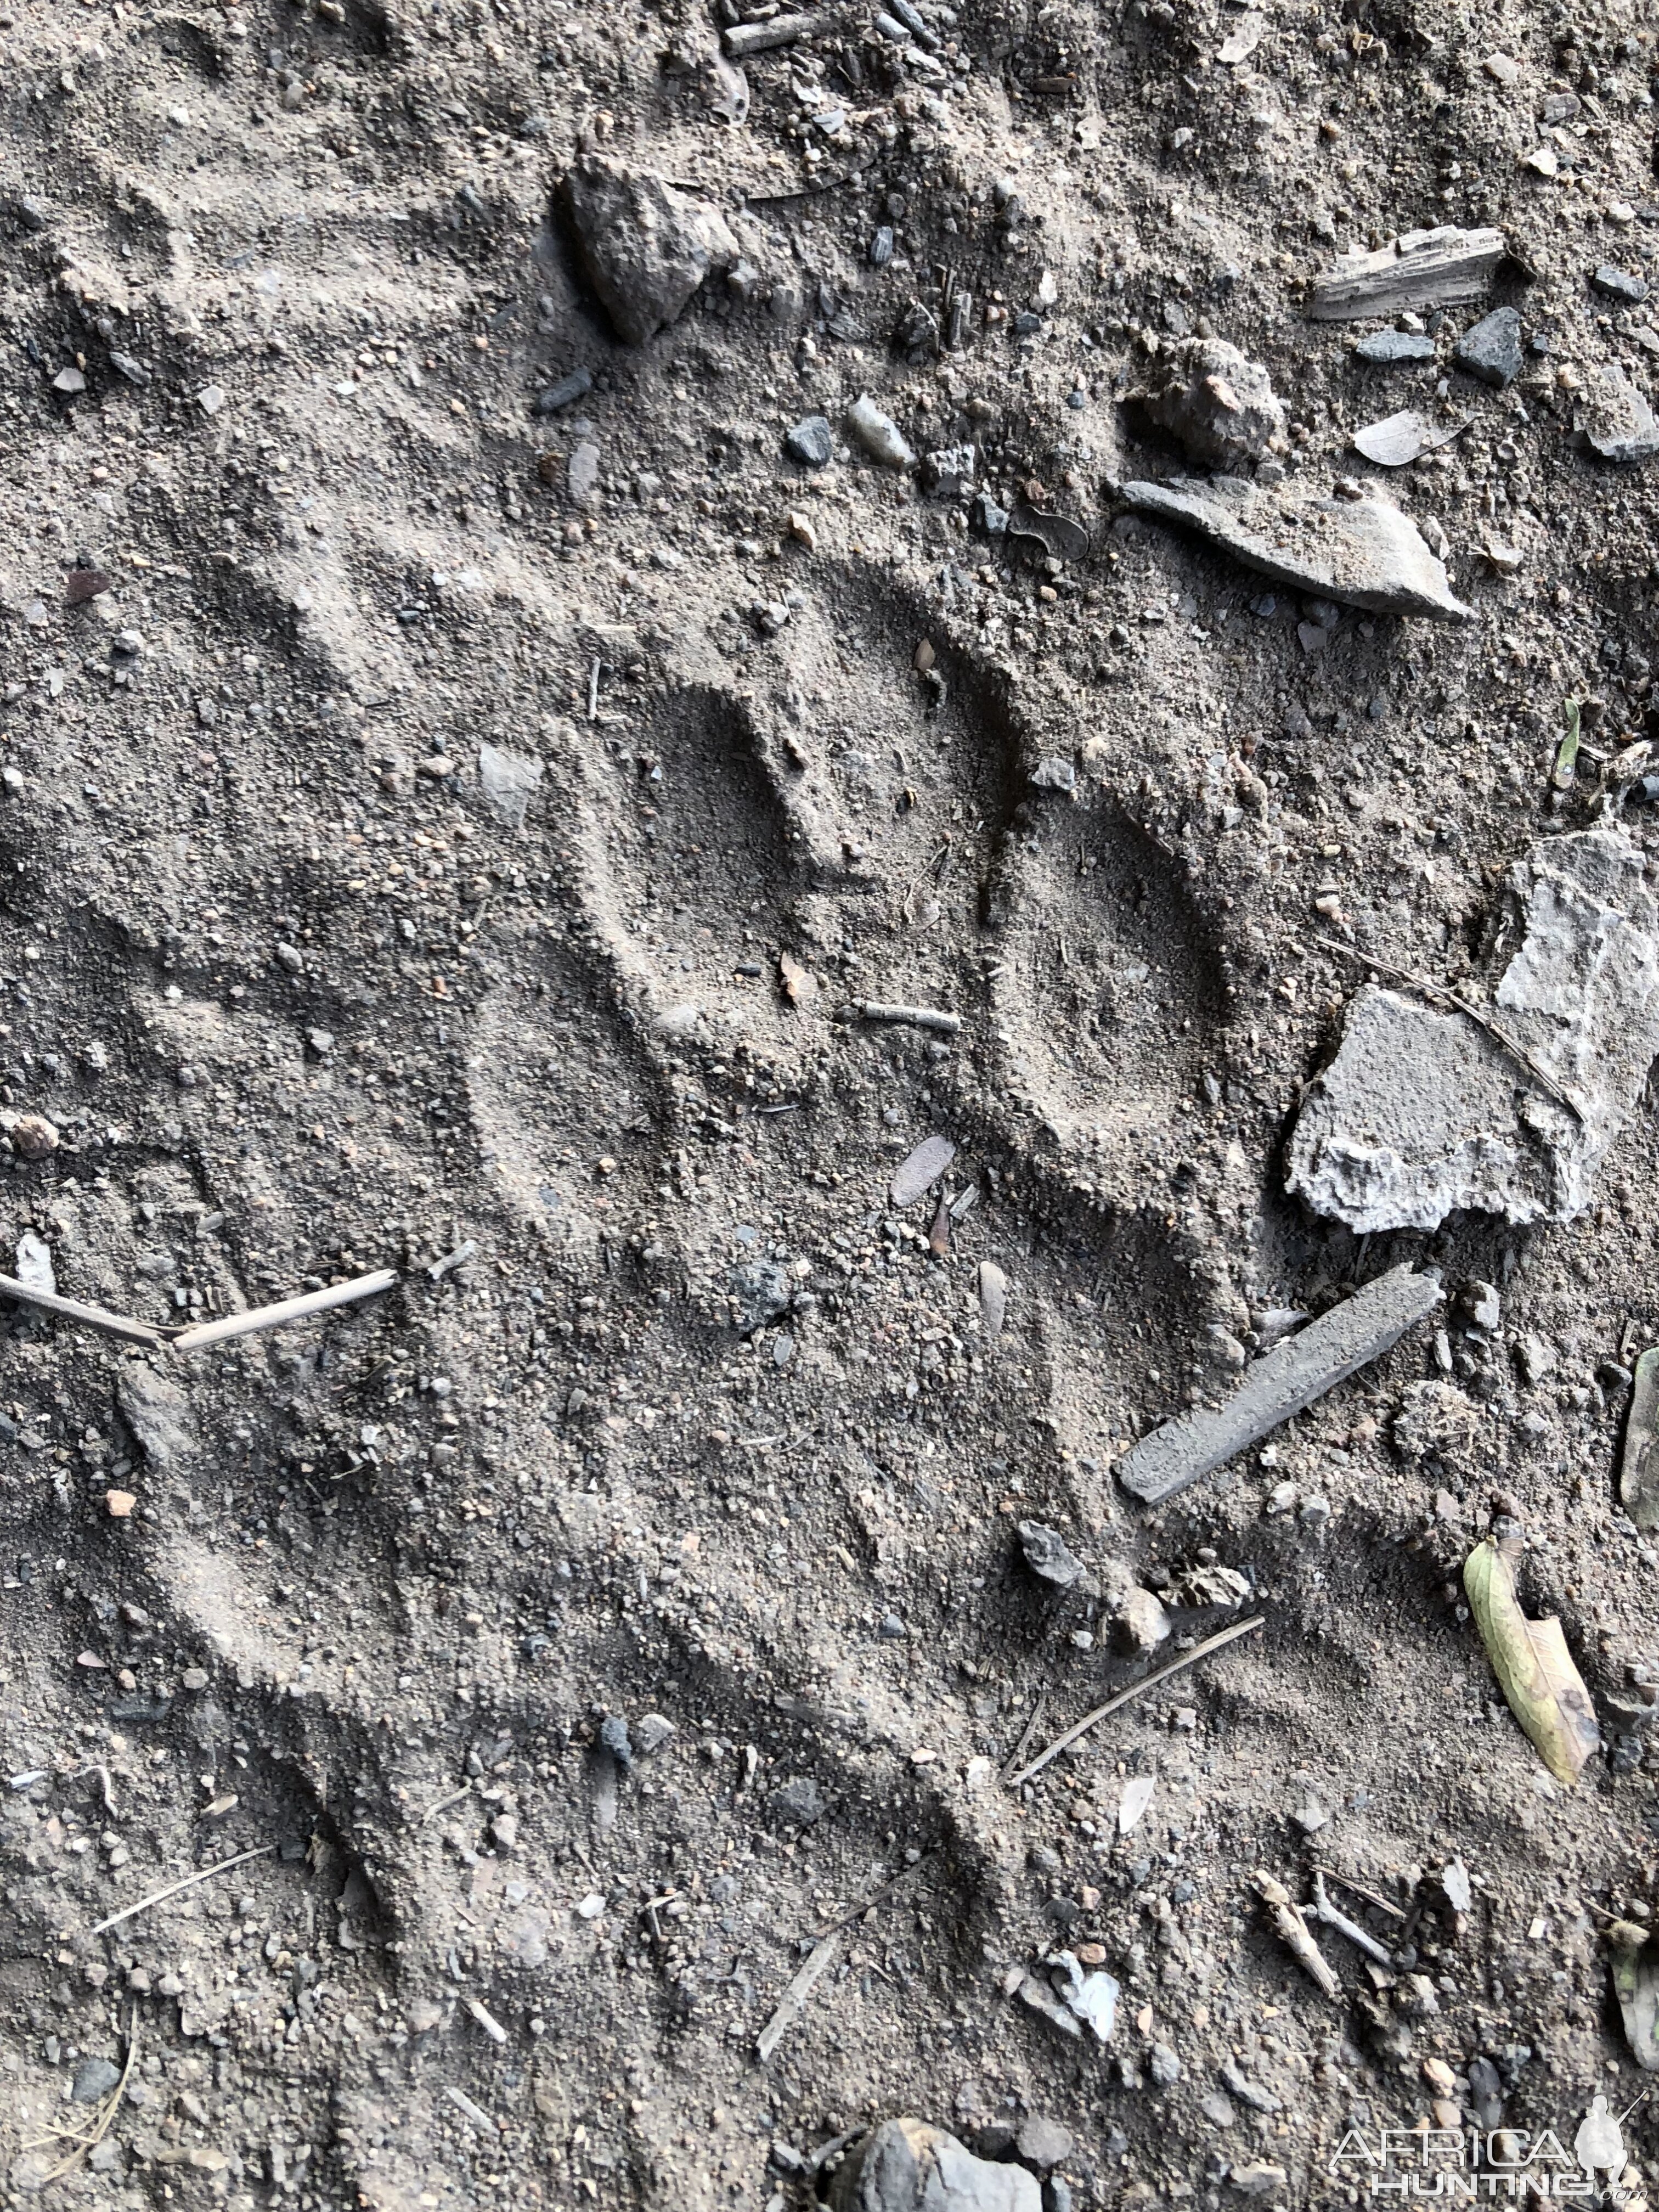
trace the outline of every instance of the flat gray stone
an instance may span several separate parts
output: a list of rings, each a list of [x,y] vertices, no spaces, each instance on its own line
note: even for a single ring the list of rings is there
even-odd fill
[[[1495,389],[1505,389],[1520,374],[1523,364],[1520,315],[1513,307],[1499,307],[1474,325],[1460,340],[1454,352],[1455,365]]]
[[[1014,2147],[1020,2161],[1033,2168],[1046,2172],[1069,2159],[1077,2146],[1072,2132],[1056,2121],[1036,2114],[1028,2116],[1019,2126]]]
[[[610,157],[589,156],[579,161],[563,179],[562,190],[587,274],[617,333],[625,342],[639,346],[678,317],[716,260],[736,261],[738,246],[718,209],[686,193],[651,173],[634,170]]]
[[[889,1200],[895,1208],[906,1208],[927,1194],[946,1171],[956,1156],[957,1146],[951,1141],[935,1134],[922,1140],[895,1170],[890,1186]]]
[[[1171,1420],[1140,1440],[1116,1463],[1117,1478],[1127,1490],[1147,1504],[1157,1504],[1184,1490],[1275,1429],[1395,1343],[1407,1329],[1431,1312],[1442,1296],[1438,1281],[1402,1266],[1377,1279],[1255,1362],[1234,1395],[1218,1409],[1200,1409]]]
[[[1042,2189],[1036,2177],[1023,2166],[977,2159],[954,2136],[921,2120],[907,2118],[883,2122],[868,2135],[836,2172],[830,2185],[830,2202],[835,2212],[1042,2212]]]
[[[167,1376],[141,1362],[124,1365],[116,1392],[120,1412],[152,1469],[167,1473],[185,1466],[197,1451],[194,1420],[185,1391]]]
[[[1582,1108],[1582,1120],[1537,1082],[1516,1056],[1465,1016],[1376,986],[1363,987],[1350,1004],[1340,1051],[1306,1093],[1290,1146],[1288,1189],[1359,1234],[1403,1228],[1431,1230],[1458,1208],[1494,1213],[1514,1224],[1571,1220],[1589,1204],[1600,1164],[1639,1097],[1659,1045],[1659,915],[1644,882],[1642,850],[1619,828],[1599,828],[1545,840],[1508,872],[1497,943],[1510,953],[1493,995],[1490,1012]]]
[[[1165,486],[1136,481],[1122,486],[1122,497],[1133,510],[1157,520],[1188,527],[1244,565],[1291,589],[1378,612],[1419,615],[1454,622],[1472,620],[1472,611],[1452,595],[1444,568],[1407,517],[1382,499],[1319,500],[1286,490],[1264,490],[1238,479],[1223,477],[1210,483],[1180,478]]]
[[[71,2093],[74,2101],[89,2105],[97,2105],[115,2088],[120,2079],[120,2070],[107,2058],[94,2056],[82,2058],[77,2067],[74,2076]]]
[[[785,433],[783,442],[787,453],[801,465],[817,468],[827,465],[833,457],[833,438],[831,427],[827,418],[820,414],[804,417]]]
[[[1354,349],[1356,358],[1372,366],[1393,366],[1432,361],[1437,351],[1433,340],[1425,334],[1388,330],[1370,334],[1358,342]]]
[[[1615,366],[1602,369],[1587,386],[1575,410],[1575,425],[1587,443],[1602,458],[1613,462],[1632,463],[1647,459],[1659,450],[1659,423],[1644,395]]]
[[[485,743],[479,747],[478,766],[481,787],[491,811],[504,825],[515,829],[522,826],[532,799],[544,778],[544,762]]]
[[[787,1267],[775,1260],[759,1260],[734,1265],[728,1272],[728,1289],[733,1303],[735,1326],[741,1335],[747,1337],[789,1311],[794,1289]]]
[[[1060,1533],[1041,1522],[1024,1520],[1016,1525],[1026,1565],[1035,1575],[1060,1588],[1069,1588],[1083,1579],[1087,1570],[1072,1553]]]
[[[820,1787],[811,1777],[793,1777],[774,1791],[769,1802],[773,1811],[780,1820],[800,1826],[811,1825],[821,1818],[825,1809],[825,1801]]]
[[[1649,297],[1650,287],[1645,279],[1636,274],[1624,270],[1613,264],[1604,264],[1596,268],[1590,279],[1593,288],[1605,296],[1631,305],[1640,304]]]

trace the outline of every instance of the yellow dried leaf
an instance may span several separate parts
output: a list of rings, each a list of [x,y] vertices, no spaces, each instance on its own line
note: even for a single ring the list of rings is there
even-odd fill
[[[1555,1778],[1569,1787],[1575,1785],[1588,1758],[1599,1747],[1599,1733],[1590,1698],[1568,1651],[1560,1623],[1554,1616],[1529,1622],[1522,1613],[1516,1591],[1514,1558],[1519,1544],[1486,1536],[1465,1562],[1464,1585],[1478,1630],[1512,1712]]]
[[[1659,1959],[1650,1943],[1650,1930],[1645,1925],[1617,1920],[1605,1930],[1612,1960],[1613,1980],[1631,2053],[1641,2069],[1659,2073]]]

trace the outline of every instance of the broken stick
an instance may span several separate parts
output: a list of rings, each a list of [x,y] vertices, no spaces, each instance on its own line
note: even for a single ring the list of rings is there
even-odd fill
[[[1407,1328],[1432,1311],[1443,1295],[1438,1280],[1401,1266],[1383,1275],[1252,1364],[1238,1389],[1221,1408],[1198,1410],[1166,1423],[1138,1442],[1116,1464],[1117,1479],[1133,1495],[1152,1505],[1177,1494],[1264,1437],[1394,1345]]]
[[[1393,1956],[1382,1942],[1332,1905],[1326,1892],[1322,1871],[1315,1869],[1312,1876],[1314,1894],[1310,1910],[1316,1920],[1340,1933],[1381,1967],[1393,1969]]]
[[[40,1290],[7,1275],[0,1274],[0,1296],[27,1304],[112,1335],[160,1349],[168,1341],[166,1333],[157,1326],[112,1314],[105,1310]]]
[[[1395,314],[1406,307],[1461,305],[1483,298],[1509,249],[1504,234],[1495,228],[1463,229],[1451,225],[1407,233],[1379,251],[1340,256],[1314,282],[1307,312],[1316,320],[1345,320]]]
[[[251,1849],[197,1869],[194,1873],[150,1894],[95,1924],[88,1933],[97,1936],[216,1875],[250,1860],[272,1853],[277,1847],[273,1844]]]
[[[235,1337],[270,1329],[290,1322],[380,1294],[396,1286],[400,1279],[396,1269],[386,1268],[325,1289],[185,1329],[169,1340],[173,1349],[182,1351],[197,1349]]]
[[[1224,1646],[1262,1626],[1262,1617],[1257,1616],[1234,1623],[1197,1644],[1193,1649],[1121,1692],[1086,1715],[1017,1773],[1006,1778],[1008,1788],[1018,1788],[1028,1781],[1104,1718],[1165,1680],[1182,1671]]]
[[[943,1035],[956,1035],[962,1029],[962,1018],[951,1012],[896,1003],[875,1002],[854,1002],[850,1011],[855,1018],[870,1023],[910,1026]]]
[[[1302,1914],[1282,1884],[1262,1869],[1257,1869],[1253,1878],[1255,1888],[1272,1913],[1277,1934],[1326,1996],[1334,1999],[1341,1994],[1338,1978],[1310,1934]]]

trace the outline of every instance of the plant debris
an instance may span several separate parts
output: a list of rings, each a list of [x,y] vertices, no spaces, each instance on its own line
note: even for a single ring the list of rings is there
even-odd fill
[[[1529,1621],[1522,1612],[1516,1589],[1516,1571],[1522,1553],[1521,1530],[1512,1522],[1502,1521],[1477,1544],[1464,1565],[1463,1583],[1476,1627],[1512,1712],[1556,1780],[1573,1787],[1601,1741],[1593,1704],[1569,1653],[1560,1620],[1552,1616]]]

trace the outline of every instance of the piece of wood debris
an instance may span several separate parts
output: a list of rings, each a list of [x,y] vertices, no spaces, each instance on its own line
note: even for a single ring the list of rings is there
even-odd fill
[[[463,1999],[464,2008],[489,2039],[497,2045],[505,2045],[509,2040],[508,2032],[494,2016],[477,1996],[469,1996]]]
[[[482,2130],[492,2135],[500,2132],[499,2123],[456,2085],[446,2085],[446,2095],[467,2119]]]
[[[159,1350],[168,1340],[161,1328],[108,1312],[105,1310],[34,1287],[10,1276],[0,1274],[0,1296],[88,1326],[102,1333]]]
[[[1336,1998],[1340,1995],[1340,1983],[1310,1934],[1302,1914],[1283,1886],[1263,1869],[1255,1870],[1254,1887],[1273,1915],[1275,1931],[1327,1997]]]
[[[1053,1760],[1106,1717],[1165,1680],[1262,1626],[1262,1617],[1256,1616],[1229,1626],[1095,1708],[1017,1772],[1006,1778],[1008,1788],[1017,1789],[1031,1779]]]
[[[1124,1488],[1146,1504],[1158,1504],[1184,1490],[1256,1443],[1390,1347],[1415,1323],[1431,1313],[1443,1296],[1438,1279],[1401,1265],[1376,1280],[1252,1364],[1238,1389],[1220,1409],[1200,1409],[1170,1420],[1139,1441],[1117,1462],[1116,1475]]]
[[[174,1351],[198,1349],[239,1336],[258,1333],[382,1293],[395,1287],[400,1279],[397,1269],[385,1268],[325,1289],[238,1314],[230,1314],[181,1332],[169,1340]]]
[[[1407,233],[1380,251],[1340,256],[1315,279],[1308,311],[1313,320],[1344,320],[1388,315],[1420,305],[1462,305],[1483,298],[1509,249],[1504,233],[1493,228],[1466,230],[1453,225]]]
[[[272,1853],[277,1846],[274,1844],[251,1849],[199,1869],[176,1882],[154,1893],[95,1924],[88,1932],[92,1936],[102,1934],[179,1893],[247,1861]]]
[[[478,1248],[475,1240],[468,1239],[450,1252],[428,1265],[425,1271],[430,1279],[437,1283],[476,1255]]]
[[[1316,1868],[1313,1874],[1314,1899],[1310,1909],[1317,1921],[1335,1929],[1383,1968],[1393,1969],[1393,1956],[1381,1942],[1341,1912],[1330,1901],[1325,1889],[1323,1875]]]
[[[725,52],[729,59],[738,60],[793,45],[830,27],[835,20],[830,13],[779,15],[764,22],[738,24],[724,29],[721,35]]]
[[[850,1011],[854,1018],[875,1024],[911,1026],[943,1035],[957,1035],[962,1028],[962,1017],[951,1012],[897,1003],[860,1001],[852,1004]]]
[[[811,971],[785,951],[779,955],[779,971],[781,985],[785,999],[793,1006],[803,1007],[810,1004],[817,994],[817,982]]]
[[[842,1942],[842,1932],[836,1929],[818,1942],[787,1989],[781,2002],[758,2038],[756,2047],[757,2057],[762,2064],[768,2063],[786,2034],[799,2021],[812,1994],[839,1955]]]
[[[1620,1500],[1628,1516],[1638,1528],[1650,1533],[1659,1527],[1659,1454],[1655,1448],[1659,1429],[1659,1346],[1644,1351],[1636,1361],[1620,1468]]]

